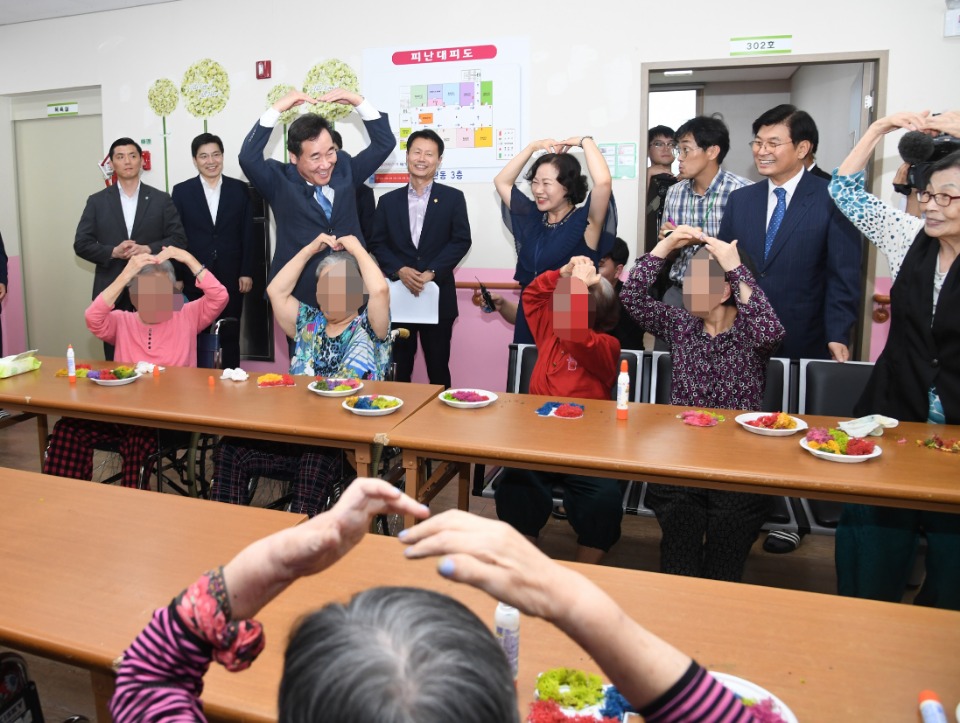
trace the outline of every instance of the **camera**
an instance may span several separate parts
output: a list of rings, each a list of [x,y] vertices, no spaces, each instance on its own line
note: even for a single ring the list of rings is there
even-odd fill
[[[895,191],[904,195],[909,195],[912,189],[923,190],[926,186],[928,179],[929,168],[935,163],[953,152],[960,150],[960,139],[944,134],[933,137],[919,131],[912,131],[905,134],[900,141],[898,148],[901,158],[910,165],[908,171],[906,184],[894,184]]]

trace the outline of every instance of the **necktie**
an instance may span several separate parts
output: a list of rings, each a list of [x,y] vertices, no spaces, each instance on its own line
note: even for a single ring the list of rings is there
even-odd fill
[[[778,230],[784,217],[786,209],[785,197],[786,195],[786,190],[782,188],[777,188],[773,190],[777,198],[777,203],[769,223],[765,240],[765,259],[769,254]]]
[[[322,186],[315,186],[315,196],[317,201],[326,215],[328,220],[332,219],[332,203],[322,192]]]

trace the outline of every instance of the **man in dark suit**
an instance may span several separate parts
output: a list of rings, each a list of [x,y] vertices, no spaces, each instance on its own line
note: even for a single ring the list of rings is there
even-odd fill
[[[827,181],[805,170],[806,162],[818,140],[817,128],[810,115],[787,103],[767,111],[754,122],[752,144],[756,168],[769,179],[732,192],[728,201],[717,237],[728,242],[737,239],[739,248],[751,257],[758,268],[757,279],[787,332],[777,355],[789,358],[831,358],[841,362],[849,360],[850,335],[858,317],[859,287],[862,246],[858,231],[837,209],[827,191]],[[799,546],[803,533],[772,531],[763,544],[766,552],[789,553]]]
[[[373,225],[376,208],[376,202],[373,189],[365,183],[363,183],[356,187],[356,197],[358,218],[363,236],[364,240],[369,240],[373,232]],[[337,131],[331,128],[330,133],[339,152],[343,149],[343,143],[341,134]]]
[[[117,140],[111,145],[109,155],[117,180],[115,184],[89,197],[76,231],[74,250],[78,256],[96,265],[92,297],[94,299],[119,276],[131,256],[145,253],[157,255],[165,245],[186,248],[186,238],[176,209],[169,195],[157,189],[141,183],[142,157],[141,146],[131,139],[125,137]],[[135,311],[125,290],[114,304],[117,309]],[[106,361],[113,361],[113,346],[103,342]]]
[[[753,124],[755,167],[769,180],[733,191],[729,198],[717,237],[728,242],[737,239],[739,248],[747,252],[758,268],[758,281],[787,331],[777,355],[791,358],[830,358],[840,361],[848,361],[851,333],[858,317],[861,241],[857,231],[835,206],[827,191],[827,182],[805,171],[804,162],[811,149],[815,126],[809,115],[791,105],[781,105],[761,115]]]
[[[356,204],[356,190],[388,157],[396,144],[387,116],[380,113],[360,95],[338,88],[316,98],[294,89],[266,110],[244,141],[239,158],[241,169],[271,205],[277,225],[277,241],[269,275],[270,279],[293,258],[295,254],[322,233],[336,237],[353,235],[363,240]],[[264,158],[264,150],[281,113],[304,103],[314,104],[319,101],[354,105],[370,136],[370,145],[354,157],[344,151],[338,151],[329,132],[330,126],[324,117],[311,113],[301,115],[288,128],[289,164]],[[304,303],[316,304],[316,266],[330,251],[326,248],[307,264],[294,290],[294,296]]]
[[[430,383],[451,387],[449,360],[453,324],[458,315],[454,271],[471,247],[471,234],[463,192],[433,181],[444,152],[444,141],[432,129],[413,132],[407,139],[406,161],[409,175],[409,184],[384,195],[379,202],[374,220],[374,230],[368,246],[389,278],[400,281],[417,297],[428,282],[434,281],[439,288],[438,320],[436,324],[401,324],[410,331],[410,337],[394,346],[398,381],[410,381],[419,337],[424,349],[424,356]]]
[[[182,221],[191,253],[202,265],[211,270],[228,290],[229,301],[219,318],[241,318],[244,295],[251,290],[253,282],[253,217],[247,186],[244,182],[223,175],[223,144],[218,136],[204,132],[193,140],[191,149],[198,176],[173,186],[172,199]],[[240,363],[239,335],[231,335],[222,345],[223,367],[236,368]],[[183,292],[190,301],[198,299],[203,295],[196,287],[193,275],[178,268],[178,277],[183,279]]]

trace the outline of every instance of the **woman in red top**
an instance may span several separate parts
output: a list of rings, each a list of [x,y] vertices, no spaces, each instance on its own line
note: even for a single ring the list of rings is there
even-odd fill
[[[522,293],[528,323],[538,348],[538,358],[531,377],[529,393],[560,398],[609,399],[617,377],[620,348],[618,339],[603,332],[615,327],[619,310],[614,289],[597,271],[593,261],[583,256],[573,258],[558,271],[548,271],[535,278]],[[578,535],[577,561],[597,563],[619,538],[622,509],[620,486],[616,480],[506,468],[495,495],[498,516],[534,541],[549,517],[553,507],[553,487],[562,485],[564,506],[571,524]]]

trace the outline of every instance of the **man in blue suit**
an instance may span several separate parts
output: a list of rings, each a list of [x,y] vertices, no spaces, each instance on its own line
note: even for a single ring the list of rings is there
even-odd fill
[[[356,204],[356,190],[389,156],[396,144],[387,116],[380,113],[360,95],[338,88],[316,98],[296,90],[292,90],[266,110],[245,139],[239,155],[240,166],[248,178],[271,205],[277,225],[277,240],[269,276],[270,280],[295,254],[322,233],[336,237],[353,235],[363,240]],[[264,150],[281,113],[304,103],[314,104],[319,101],[352,105],[363,121],[370,139],[370,145],[354,157],[344,151],[338,151],[330,134],[330,122],[318,115],[309,112],[297,118],[288,129],[289,164],[264,158]],[[316,304],[316,267],[329,249],[311,258],[295,287],[294,296],[304,303]]]
[[[219,318],[241,319],[243,296],[252,289],[254,256],[253,241],[253,217],[247,186],[244,182],[223,175],[223,143],[218,136],[204,132],[192,141],[191,151],[199,176],[173,186],[171,197],[182,221],[191,253],[201,264],[212,271],[228,290],[229,300]],[[239,334],[223,340],[223,367],[236,368],[240,363]],[[177,273],[184,283],[183,292],[190,301],[199,299],[203,293],[197,289],[192,273]]]
[[[852,224],[839,212],[828,194],[826,181],[804,170],[804,163],[816,139],[816,127],[810,115],[791,105],[781,105],[766,112],[753,123],[753,151],[756,168],[767,180],[737,190],[730,194],[717,237],[725,241],[737,240],[739,249],[749,254],[758,268],[758,281],[787,331],[777,356],[793,358],[830,358],[840,361],[848,361],[852,329],[857,321],[860,296],[861,238]]]
[[[369,241],[369,250],[377,259],[384,273],[393,280],[399,280],[417,297],[428,282],[434,281],[439,288],[438,319],[437,324],[403,324],[410,332],[410,337],[394,346],[398,381],[411,381],[418,336],[422,344],[430,383],[451,387],[449,360],[453,324],[458,315],[454,270],[468,252],[472,242],[464,194],[458,190],[433,181],[444,152],[444,141],[434,131],[427,129],[412,133],[407,140],[406,160],[409,176],[409,184],[384,195],[380,200],[375,214],[373,235]]]

